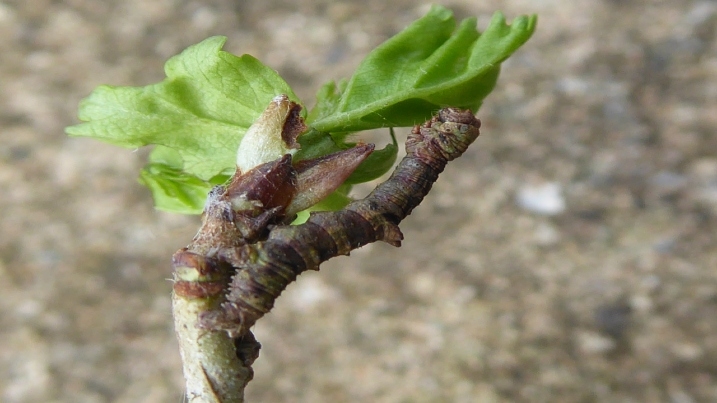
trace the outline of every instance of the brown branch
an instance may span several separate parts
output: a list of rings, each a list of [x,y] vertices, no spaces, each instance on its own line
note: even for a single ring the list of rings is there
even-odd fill
[[[383,241],[398,247],[403,237],[398,225],[421,202],[448,162],[460,156],[479,135],[480,122],[470,111],[447,108],[422,126],[415,126],[406,143],[406,155],[389,179],[380,185],[366,198],[351,203],[340,211],[313,213],[306,223],[297,226],[277,225],[286,220],[285,214],[290,201],[281,195],[271,194],[267,189],[291,191],[302,187],[295,184],[297,176],[288,157],[258,167],[241,178],[233,180],[227,189],[218,189],[208,200],[203,226],[191,245],[175,254],[175,318],[178,308],[190,308],[191,314],[176,322],[184,363],[190,401],[203,402],[237,402],[243,400],[243,388],[252,376],[250,365],[258,354],[259,345],[249,330],[259,318],[271,310],[277,296],[304,270],[317,270],[322,262],[372,242]],[[184,349],[205,348],[212,351],[189,353]],[[361,161],[373,147],[359,151]],[[190,388],[189,374],[195,377],[194,389]],[[346,150],[356,164],[355,151]],[[204,400],[198,397],[202,392],[212,397]],[[241,190],[231,186],[242,182]],[[188,301],[194,301],[192,306],[184,306]],[[217,354],[213,363],[210,354]],[[212,369],[225,366],[223,371]]]
[[[422,200],[449,161],[461,155],[472,141],[478,136],[480,123],[470,111],[446,109],[421,127],[415,127],[407,141],[407,155],[400,163],[391,177],[364,199],[352,202],[341,211],[313,213],[306,223],[296,226],[280,226],[272,228],[266,240],[220,251],[219,256],[238,269],[232,281],[227,299],[218,310],[204,313],[201,320],[203,328],[225,330],[236,336],[242,335],[262,316],[272,308],[274,301],[290,282],[294,281],[297,275],[306,270],[318,270],[320,263],[338,255],[344,255],[363,245],[380,240],[399,247],[402,236],[398,225]]]

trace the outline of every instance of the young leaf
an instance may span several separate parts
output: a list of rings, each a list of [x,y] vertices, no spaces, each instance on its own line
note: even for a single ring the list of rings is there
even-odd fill
[[[230,175],[219,175],[207,181],[198,178],[183,171],[183,163],[179,153],[167,147],[157,145],[150,155],[149,162],[140,173],[139,181],[150,189],[157,209],[173,213],[188,214],[201,214],[209,191],[214,186],[228,181]]]
[[[324,85],[317,96],[317,106],[309,113],[308,124],[320,131],[335,133],[351,132],[389,126],[398,127],[411,126],[431,115],[435,110],[448,105],[476,110],[495,85],[502,62],[530,38],[536,26],[537,18],[524,16],[516,18],[509,26],[500,12],[495,14],[486,30],[481,34],[475,29],[476,21],[473,17],[462,21],[458,28],[450,10],[440,6],[433,6],[428,14],[382,44],[366,57],[348,83],[338,85],[331,83]]]
[[[396,160],[398,151],[398,147],[395,136],[391,127],[390,134],[391,132],[392,143],[386,145],[383,149],[374,151],[354,172],[345,182],[347,184],[356,184],[370,181],[379,178],[389,170],[394,164]]]
[[[318,203],[306,210],[304,210],[298,213],[296,218],[292,223],[292,225],[296,225],[304,223],[309,218],[311,211],[336,211],[341,209],[354,200],[348,195],[353,187],[350,185],[345,183],[338,188],[338,189]]]
[[[310,128],[307,132],[298,137],[298,141],[300,145],[300,149],[298,151],[293,157],[294,161],[298,161],[315,158],[337,152],[350,147],[351,146],[342,141],[339,142],[328,133],[318,131]]]
[[[210,184],[195,177],[174,169],[169,166],[161,164],[149,164],[144,167],[140,173],[139,181],[150,189],[152,193],[156,208],[164,211],[183,214],[201,214],[208,193],[211,188]]]
[[[160,83],[143,87],[100,86],[80,104],[79,117],[84,123],[66,128],[67,133],[73,136],[89,136],[118,145],[132,148],[152,144],[157,145],[150,158],[151,162],[142,172],[140,180],[150,188],[158,208],[183,213],[197,213],[202,210],[204,197],[213,185],[224,182],[235,169],[235,151],[247,129],[276,95],[286,94],[295,101],[297,97],[276,72],[248,55],[237,57],[221,50],[227,38],[212,37],[183,51],[165,64],[166,79]],[[495,84],[501,62],[525,42],[535,29],[536,17],[518,17],[509,27],[500,13],[496,14],[484,34],[475,30],[475,19],[466,19],[457,29],[451,11],[435,5],[428,14],[380,46],[366,58],[350,81],[343,80],[324,85],[317,96],[317,104],[308,117],[309,131],[298,139],[302,147],[294,156],[295,161],[323,156],[350,147],[345,138],[354,131],[383,127],[409,126],[424,120],[438,108],[449,105],[476,109]],[[346,184],[371,180],[386,172],[395,161],[397,148],[391,145],[375,152],[357,168]]]
[[[297,99],[291,89],[276,72],[249,55],[238,57],[221,50],[226,37],[211,37],[173,57],[165,65],[166,79],[160,83],[143,87],[122,87],[100,86],[80,104],[79,119],[86,122],[66,129],[69,135],[93,137],[114,144],[132,148],[152,144],[164,145],[177,151],[184,163],[183,172],[203,180],[208,180],[221,172],[234,171],[237,147],[246,130],[258,117],[274,97],[280,94],[288,94],[291,99]]]

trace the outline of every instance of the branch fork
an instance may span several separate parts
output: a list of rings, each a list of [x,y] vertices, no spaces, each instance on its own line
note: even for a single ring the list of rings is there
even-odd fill
[[[237,152],[237,170],[228,185],[214,188],[207,198],[201,226],[191,243],[173,255],[174,279],[173,304],[176,330],[181,350],[189,402],[243,403],[244,388],[254,375],[251,366],[258,355],[260,346],[249,329],[271,309],[275,300],[291,281],[305,270],[317,270],[322,262],[372,242],[383,241],[398,247],[403,237],[398,225],[422,200],[449,161],[460,156],[479,135],[480,121],[468,110],[446,108],[421,126],[414,127],[406,142],[407,153],[390,178],[364,199],[355,201],[340,211],[312,213],[306,223],[294,226],[289,225],[297,213],[315,204],[338,188],[375,148],[372,144],[364,144],[319,158],[294,162],[291,157],[298,148],[297,137],[307,129],[300,116],[300,107],[283,95],[275,98],[259,119],[247,132]]]

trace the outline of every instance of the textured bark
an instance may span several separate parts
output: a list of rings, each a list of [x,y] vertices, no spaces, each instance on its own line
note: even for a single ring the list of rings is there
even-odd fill
[[[275,299],[304,270],[317,270],[322,262],[372,242],[383,241],[399,247],[403,236],[398,225],[421,202],[449,161],[460,156],[479,135],[480,121],[469,111],[447,108],[423,125],[414,127],[406,142],[406,155],[388,180],[380,185],[366,198],[351,203],[340,211],[312,213],[307,222],[296,226],[285,225],[298,205],[302,205],[340,184],[373,149],[373,145],[363,145],[315,160],[292,165],[290,155],[259,165],[246,172],[239,170],[228,186],[215,188],[208,197],[201,228],[188,247],[177,252],[174,257],[174,297],[175,325],[181,348],[189,400],[193,402],[242,402],[244,387],[253,375],[251,365],[258,355],[260,345],[249,330],[257,320],[272,309]]]
[[[219,260],[196,254],[183,249],[176,253],[173,259],[175,284],[172,300],[175,326],[181,353],[186,384],[186,395],[189,403],[243,403],[244,388],[253,376],[251,365],[258,355],[260,346],[249,331],[239,338],[233,339],[224,332],[210,332],[201,328],[198,322],[201,313],[217,308],[224,299],[226,284],[230,277],[233,268]]]
[[[462,111],[448,108],[440,111],[438,115],[422,126],[414,128],[406,143],[407,154],[387,181],[381,184],[366,198],[351,203],[341,211],[313,213],[306,223],[296,226],[279,226],[272,228],[266,240],[219,251],[218,256],[238,269],[222,307],[202,314],[201,323],[204,328],[214,330],[225,330],[233,336],[241,336],[260,318],[272,309],[275,298],[304,270],[318,270],[320,263],[338,255],[346,255],[352,250],[374,241],[383,241],[398,247],[403,237],[398,225],[423,199],[444,168],[447,162],[460,156],[479,134],[480,121],[469,111]]]

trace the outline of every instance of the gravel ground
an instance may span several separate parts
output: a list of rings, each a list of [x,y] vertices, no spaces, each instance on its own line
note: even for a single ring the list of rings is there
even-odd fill
[[[484,133],[469,153],[451,165],[426,201],[402,226],[407,239],[401,249],[375,244],[326,264],[320,273],[305,274],[281,297],[274,311],[256,325],[256,333],[263,346],[247,395],[250,402],[717,402],[717,107],[717,1],[578,0],[573,2],[512,0],[484,2],[446,1],[459,17],[478,15],[482,27],[497,8],[509,16],[538,12],[540,20],[536,36],[506,64],[499,84],[480,112]],[[227,51],[252,54],[282,73],[308,105],[321,82],[348,75],[370,49],[428,10],[427,5],[411,0],[347,2],[313,0],[249,2],[35,0],[0,2],[0,124],[3,142],[0,162],[0,402],[181,402],[183,382],[170,316],[170,255],[193,236],[199,219],[154,211],[147,191],[134,180],[148,153],[116,148],[90,140],[66,138],[62,128],[75,122],[77,102],[99,84],[144,85],[163,79],[162,62],[188,46],[216,33],[228,36]]]

